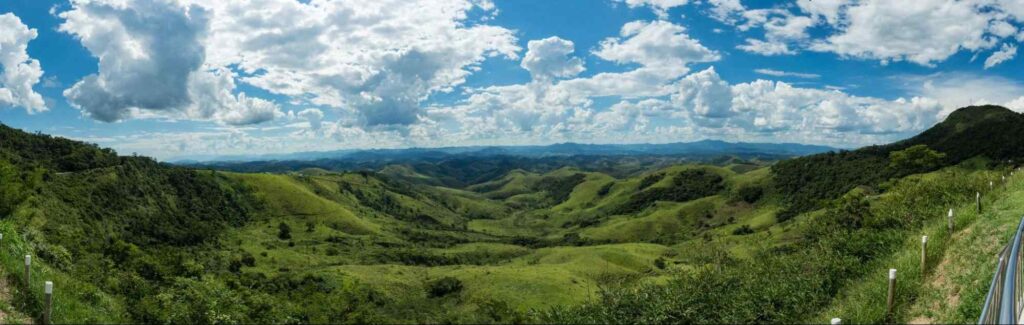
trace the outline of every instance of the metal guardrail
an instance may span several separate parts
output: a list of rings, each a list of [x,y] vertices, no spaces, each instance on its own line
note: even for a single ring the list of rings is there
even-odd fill
[[[1024,307],[1024,286],[1022,282],[1024,274],[1024,256],[1022,250],[1022,234],[1024,234],[1024,219],[1023,217],[1012,240],[999,254],[999,259],[991,285],[978,321],[979,324],[1018,324],[1022,314],[1022,307]]]

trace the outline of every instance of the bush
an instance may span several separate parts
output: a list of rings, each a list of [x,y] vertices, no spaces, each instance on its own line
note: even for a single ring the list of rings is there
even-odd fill
[[[753,185],[741,187],[737,192],[737,197],[744,202],[750,203],[754,203],[760,200],[763,196],[765,190],[760,186]]]
[[[658,173],[656,174],[652,174],[644,177],[641,181],[638,187],[638,190],[642,190],[647,188],[661,180],[665,175],[664,173]]]
[[[890,163],[889,167],[895,170],[897,174],[903,175],[930,171],[938,168],[942,166],[945,159],[946,155],[931,149],[926,145],[921,144],[913,146],[903,150],[890,152]]]
[[[666,262],[666,260],[662,257],[658,257],[658,258],[654,260],[654,265],[659,269],[665,269],[667,265]]]
[[[735,235],[746,235],[754,233],[754,230],[748,225],[742,225],[742,226],[733,230],[732,234]]]
[[[612,187],[615,183],[616,182],[608,182],[599,189],[596,194],[603,197],[609,193]]]
[[[460,292],[464,288],[461,280],[449,276],[436,280],[429,284],[428,291],[429,296],[434,298],[441,297]]]
[[[279,230],[278,237],[283,240],[288,240],[292,238],[291,233],[291,229],[289,225],[283,222],[282,221],[279,225]]]

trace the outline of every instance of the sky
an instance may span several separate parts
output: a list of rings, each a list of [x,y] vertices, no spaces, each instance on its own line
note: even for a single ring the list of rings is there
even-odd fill
[[[1016,56],[1024,37],[1024,0],[798,0],[776,1],[728,0],[229,0],[0,0],[0,122],[10,126],[96,143],[124,154],[136,153],[166,160],[203,156],[250,155],[347,149],[578,143],[667,143],[710,139],[753,142],[791,142],[851,148],[907,138],[939,122],[954,109],[971,104],[996,104],[1024,112],[1024,62]]]

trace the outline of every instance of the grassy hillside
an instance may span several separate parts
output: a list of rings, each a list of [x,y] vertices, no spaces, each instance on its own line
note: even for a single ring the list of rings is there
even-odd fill
[[[1017,182],[989,191],[987,184],[1009,170],[1014,150],[964,146],[985,136],[978,132],[1017,132],[1014,127],[989,128],[1015,116],[994,108],[964,108],[931,131],[897,144],[788,160],[773,165],[730,159],[704,164],[647,165],[624,159],[594,168],[550,165],[563,160],[547,160],[534,166],[527,160],[492,161],[475,165],[472,161],[382,165],[379,171],[336,172],[315,168],[276,174],[197,170],[165,165],[143,157],[123,157],[88,144],[0,127],[0,233],[0,266],[8,291],[0,291],[0,312],[38,319],[43,280],[58,283],[54,321],[72,323],[337,323],[341,322],[432,323],[804,323],[839,316],[851,322],[886,322],[878,302],[880,272],[894,266],[910,278],[900,282],[897,321],[961,322],[975,317],[990,265],[985,259],[1014,225],[1024,190]],[[922,279],[914,258],[921,234],[930,235],[933,260]],[[26,253],[33,256],[33,282],[25,287],[20,263]],[[957,211],[956,233],[945,233],[943,214],[949,207]],[[986,212],[972,213],[973,194],[984,192]]]

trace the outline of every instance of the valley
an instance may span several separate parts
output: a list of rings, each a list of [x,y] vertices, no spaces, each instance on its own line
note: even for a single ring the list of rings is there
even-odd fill
[[[894,144],[781,159],[729,156],[691,162],[649,156],[552,158],[490,157],[475,165],[467,157],[411,162],[394,161],[370,168],[326,170],[318,166],[267,164],[175,166],[138,156],[124,156],[84,143],[2,127],[0,137],[0,234],[0,266],[13,286],[7,306],[21,314],[36,315],[40,309],[40,283],[46,279],[57,283],[55,321],[77,323],[338,323],[342,322],[427,323],[682,323],[821,322],[838,315],[852,322],[879,322],[887,320],[876,294],[884,283],[872,280],[883,270],[896,265],[907,274],[922,274],[914,255],[921,234],[934,238],[934,257],[923,273],[963,274],[948,282],[922,277],[901,282],[897,322],[926,317],[935,322],[968,322],[984,297],[989,273],[951,271],[951,266],[989,270],[992,260],[966,265],[957,258],[991,253],[995,246],[965,244],[1012,233],[1024,186],[1015,176],[991,189],[988,183],[1008,174],[1024,156],[1024,117],[999,106],[965,107],[923,134]],[[21,257],[34,255],[32,284],[20,285]],[[930,307],[955,290],[959,303],[939,311]],[[946,233],[943,213],[954,208],[958,233]],[[982,193],[987,211],[973,211],[974,193]]]

